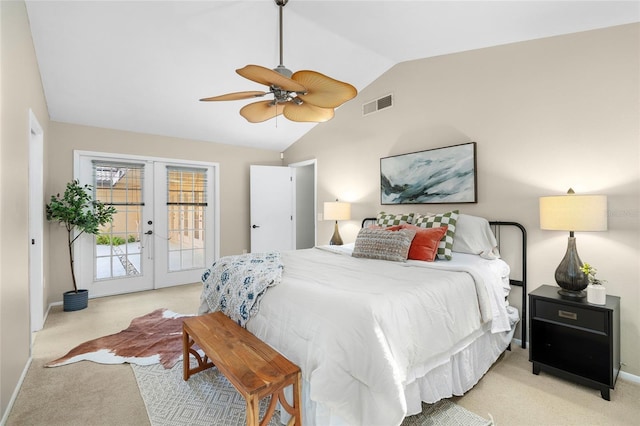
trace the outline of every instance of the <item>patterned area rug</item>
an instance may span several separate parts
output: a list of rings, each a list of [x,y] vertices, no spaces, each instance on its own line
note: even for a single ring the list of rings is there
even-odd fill
[[[194,375],[186,383],[182,377],[182,363],[178,362],[173,368],[168,370],[157,364],[148,366],[131,365],[140,389],[152,426],[242,426],[246,425],[245,402],[243,398],[217,369],[213,368]],[[423,413],[406,418],[401,426],[489,426],[493,423],[447,400],[442,400],[435,404],[423,404]],[[279,419],[277,411],[270,422],[269,426],[280,426]],[[261,402],[261,419],[268,404],[268,398]]]
[[[190,377],[188,381],[183,380],[182,362],[178,362],[173,368],[167,370],[158,364],[147,366],[131,364],[152,426],[242,426],[246,425],[246,404],[244,399],[216,368],[211,368]],[[260,418],[262,418],[267,407],[269,400],[264,398],[260,405]],[[277,410],[270,421],[269,426],[280,426]],[[196,361],[191,357],[192,362],[197,365]]]

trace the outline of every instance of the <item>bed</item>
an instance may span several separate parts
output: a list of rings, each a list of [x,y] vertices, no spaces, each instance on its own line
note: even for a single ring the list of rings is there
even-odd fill
[[[463,394],[475,385],[511,342],[519,319],[519,312],[508,303],[506,298],[513,285],[522,286],[523,302],[526,302],[526,230],[515,222],[491,222],[471,216],[458,216],[458,231],[474,226],[469,246],[478,235],[483,249],[463,247],[463,231],[459,235],[459,247],[480,253],[454,252],[447,261],[385,260],[369,256],[364,243],[367,235],[380,235],[384,238],[414,238],[417,232],[410,229],[390,229],[379,216],[365,219],[355,243],[342,246],[323,246],[303,250],[226,257],[223,268],[218,260],[203,276],[204,285],[199,313],[230,309],[241,313],[238,322],[300,367],[303,375],[303,423],[310,425],[399,425],[405,417],[422,412],[422,402],[432,403],[444,398]],[[242,296],[255,303],[249,308],[220,299],[221,282],[226,282],[230,273],[247,266],[255,276],[262,278],[263,286]],[[510,279],[510,266],[501,259],[497,228],[514,225],[522,234],[518,251],[522,253],[521,280]],[[243,276],[238,287],[247,287],[248,282],[259,282],[253,276],[249,279]],[[255,270],[255,265],[268,264],[269,268]],[[481,230],[475,229],[475,222],[480,223]],[[523,334],[521,338],[523,346],[527,340]]]

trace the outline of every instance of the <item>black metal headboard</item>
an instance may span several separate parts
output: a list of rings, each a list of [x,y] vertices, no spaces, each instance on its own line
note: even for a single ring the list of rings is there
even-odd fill
[[[521,316],[521,320],[520,324],[521,328],[521,344],[522,348],[526,348],[527,325],[527,252],[527,233],[525,227],[519,223],[510,221],[489,221],[498,242],[498,247],[500,247],[501,227],[509,226],[517,228],[521,233],[521,280],[510,279],[510,285],[522,287]],[[361,225],[363,227],[376,224],[376,218],[364,218]]]
[[[526,349],[527,323],[527,240],[527,233],[525,227],[519,223],[511,221],[489,221],[489,223],[492,227],[498,243],[498,247],[500,247],[501,238],[501,227],[506,226],[510,226],[515,227],[520,230],[521,234],[521,279],[519,280],[510,279],[510,284],[514,286],[518,286],[522,288],[521,310],[521,320],[520,324],[521,328],[521,347]]]

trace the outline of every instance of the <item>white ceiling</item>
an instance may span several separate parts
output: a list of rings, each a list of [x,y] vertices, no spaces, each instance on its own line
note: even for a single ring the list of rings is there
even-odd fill
[[[266,89],[236,74],[234,70],[248,64],[257,64],[272,68],[278,65],[278,9],[273,0],[241,1],[50,1],[27,1],[27,8],[50,117],[56,121],[282,151],[310,130],[315,124],[290,122],[282,117],[258,124],[250,124],[237,113],[240,108],[251,101],[199,102],[199,98],[237,91]],[[360,91],[394,65],[403,61],[640,21],[640,1],[586,1],[330,1],[290,0],[284,10],[284,63],[290,70],[311,69],[352,84]],[[357,98],[351,101],[361,103],[370,100]]]

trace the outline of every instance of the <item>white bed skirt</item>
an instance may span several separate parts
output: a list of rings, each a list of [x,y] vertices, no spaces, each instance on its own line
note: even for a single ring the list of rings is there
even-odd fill
[[[442,399],[454,396],[460,396],[475,386],[493,364],[511,343],[519,317],[517,310],[512,307],[506,307],[513,327],[510,331],[492,334],[488,323],[482,328],[459,344],[453,354],[446,360],[423,374],[416,373],[421,376],[405,387],[405,392],[407,411],[407,416],[422,413],[422,402],[434,403]],[[303,424],[308,425],[354,426],[348,424],[331,412],[329,408],[310,400],[309,383],[303,379],[302,388],[302,410]],[[288,413],[280,409],[281,421],[285,425],[289,419]],[[285,391],[288,400],[292,401],[291,388]]]

